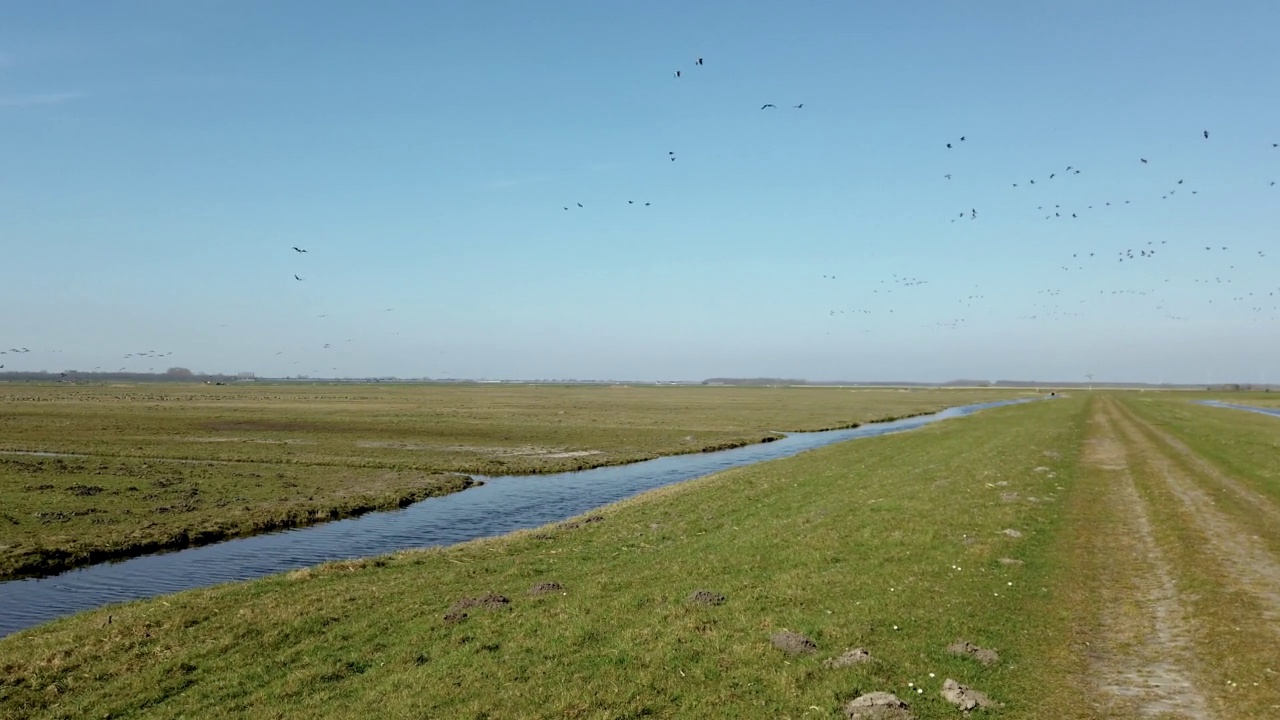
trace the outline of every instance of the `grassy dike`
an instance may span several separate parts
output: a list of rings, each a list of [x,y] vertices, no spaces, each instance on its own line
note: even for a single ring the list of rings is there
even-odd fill
[[[0,715],[7,717],[645,717],[836,717],[843,702],[866,691],[888,690],[908,700],[918,719],[960,716],[937,694],[945,677],[971,685],[1005,704],[991,717],[1047,717],[1071,693],[1070,610],[1055,603],[1070,564],[1056,549],[1084,428],[1086,400],[1068,399],[992,410],[909,433],[852,442],[659,490],[601,510],[602,522],[565,525],[447,548],[348,562],[94,611],[0,639]],[[453,602],[493,592],[511,600],[498,609],[471,607],[461,622],[444,621]],[[818,651],[794,656],[770,647],[770,635],[784,629],[806,634]],[[989,667],[945,652],[959,638],[999,651],[1001,661]],[[856,646],[868,649],[873,661],[843,669],[825,669],[822,662]],[[692,604],[687,596],[700,588],[725,595],[722,605]],[[531,585],[558,582],[563,589],[531,596]]]

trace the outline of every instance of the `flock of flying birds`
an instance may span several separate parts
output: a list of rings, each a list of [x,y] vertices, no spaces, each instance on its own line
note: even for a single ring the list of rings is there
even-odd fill
[[[172,351],[161,353],[153,350],[124,354],[123,359],[128,360],[136,358],[135,363],[144,360],[153,360],[162,359],[173,355]],[[10,348],[6,350],[0,350],[0,355],[23,355],[31,352],[30,348],[23,347],[19,348]],[[76,370],[60,371],[59,376],[64,379],[75,380],[79,374]],[[61,354],[61,350],[55,349],[46,352],[50,354]],[[103,366],[95,366],[91,372],[103,371]],[[128,365],[120,368],[115,372],[124,372],[129,370]],[[157,368],[153,366],[146,369],[149,372],[154,372]],[[0,369],[5,369],[5,364],[0,364]]]
[[[1088,304],[1099,297],[1143,301],[1155,317],[1173,321],[1188,321],[1190,311],[1174,278],[1143,275],[1134,278],[1147,284],[1134,288],[1117,288],[1063,293],[1060,287],[1040,289],[1019,320],[1038,321],[1083,317]],[[1240,249],[1216,242],[1203,245],[1205,277],[1192,278],[1192,285],[1232,286],[1229,293],[1217,297],[1217,309],[1225,306],[1256,321],[1273,322],[1280,320],[1280,271],[1268,275],[1275,287],[1244,287],[1244,282],[1236,285],[1238,266],[1265,261],[1269,257],[1263,248]],[[896,299],[929,284],[928,280],[894,273],[889,277],[858,281],[864,303],[858,306],[828,309],[827,316],[862,320],[874,315],[901,323],[903,306]],[[1151,263],[1188,248],[1176,248],[1166,239],[1141,239],[1113,249],[1074,250],[1060,261],[1059,270],[1066,273],[1092,271],[1109,258],[1118,263]],[[1082,204],[1040,199],[1034,207],[1045,221],[1078,221],[1098,213],[1115,212],[1133,204],[1134,198],[1112,197]],[[1046,170],[1034,177],[1009,181],[1009,189],[1051,195],[1058,188],[1087,174],[1073,164]],[[976,284],[952,298],[962,311],[953,317],[925,322],[926,329],[956,329],[965,327],[971,313],[987,307],[987,290]],[[1167,189],[1160,192],[1160,201],[1181,201],[1201,193],[1183,177],[1167,177]],[[953,159],[975,148],[968,135],[959,135],[940,143],[940,150]],[[978,207],[953,208],[948,222],[976,222],[980,218]],[[174,354],[150,351],[123,356],[138,361],[165,358]],[[1140,155],[1133,160],[1145,172],[1158,172],[1158,164]],[[960,186],[960,173],[955,170],[941,174],[944,182]],[[582,201],[560,206],[563,210],[586,209]],[[29,353],[28,347],[0,351],[0,355]],[[1195,139],[1200,142],[1210,142],[1210,132],[1203,129]],[[651,207],[653,202],[627,199],[625,204]],[[760,111],[777,110],[778,105],[768,101],[760,106]],[[309,253],[306,248],[291,246],[295,257]],[[1280,142],[1273,142],[1270,147],[1280,161]],[[675,150],[666,151],[669,163],[679,160]],[[679,68],[672,73],[677,81],[687,76]],[[696,69],[705,66],[701,56],[692,63]],[[821,275],[823,280],[837,281],[835,273]],[[296,283],[306,279],[296,271],[291,274]],[[803,110],[806,103],[795,103],[790,109]],[[330,349],[333,343],[323,343],[323,349]],[[1139,202],[1155,199],[1141,196]]]
[[[1176,252],[1192,249],[1170,247],[1168,239],[1142,239],[1111,250],[1075,251],[1058,266],[1063,272],[1085,272],[1098,269],[1099,263],[1109,258],[1118,263],[1150,262]],[[1188,321],[1188,303],[1193,302],[1178,285],[1175,277],[1143,278],[1152,284],[1141,288],[1099,289],[1096,296],[1148,298],[1147,307],[1164,320]],[[1229,306],[1238,317],[1248,317],[1256,322],[1274,322],[1280,319],[1280,273],[1271,273],[1269,286],[1256,286],[1222,298],[1203,300],[1206,305]],[[1220,244],[1204,244],[1202,252],[1214,253],[1198,265],[1203,269],[1215,268],[1212,277],[1192,278],[1192,284],[1231,285],[1239,279],[1236,270],[1247,262],[1256,263],[1268,257],[1264,249],[1254,248],[1242,249]],[[1041,298],[1030,306],[1031,312],[1018,317],[1024,321],[1083,317],[1091,299],[1082,291],[1067,299],[1058,288],[1038,291]],[[1079,220],[1093,213],[1110,212],[1132,205],[1134,199],[1114,197],[1093,202],[1068,206],[1058,202],[1042,202],[1035,207],[1045,221]],[[1038,189],[1052,194],[1053,188],[1082,174],[1081,168],[1069,165],[1061,170],[1050,171],[1023,181],[1010,182],[1011,189]],[[1183,178],[1167,178],[1166,189],[1160,192],[1160,201],[1175,201],[1201,194]],[[967,217],[971,221],[979,219],[977,208],[958,211],[950,220],[952,224]],[[1157,172],[1150,158],[1138,156],[1133,162],[1145,172]],[[958,141],[944,142],[944,151],[956,150],[967,138],[962,135]],[[1198,142],[1209,142],[1211,135],[1208,130],[1202,130],[1197,137]],[[1271,151],[1280,150],[1280,143],[1268,143]],[[952,181],[953,173],[943,174],[943,181]],[[1275,187],[1276,181],[1266,181],[1266,188]],[[959,326],[965,319],[959,318],[950,325]],[[1152,195],[1139,200],[1155,200]],[[1268,149],[1260,143],[1259,151]],[[1174,306],[1184,308],[1175,313]],[[974,299],[971,295],[960,302]]]
[[[1102,289],[1092,298],[1085,290],[1064,296],[1060,289],[1041,290],[1040,296],[1019,319],[1035,321],[1080,317],[1094,297],[1144,299],[1156,318],[1173,321],[1188,321],[1185,292],[1166,276],[1146,287]],[[1059,269],[1068,272],[1087,272],[1108,256],[1118,263],[1150,262],[1186,248],[1170,247],[1168,239],[1142,240],[1110,250],[1074,251],[1069,259],[1064,256]],[[865,318],[872,315],[901,317],[902,313],[895,313],[895,303],[885,301],[889,295],[925,284],[929,281],[895,275],[885,278],[858,282],[864,303],[857,307],[830,308],[826,314],[831,317]],[[1233,310],[1258,322],[1280,321],[1280,267],[1270,287],[1257,286],[1216,300],[1200,301],[1210,305],[1231,304]],[[1212,277],[1194,278],[1192,284],[1230,285],[1236,282],[1237,265],[1267,259],[1266,250],[1257,248],[1233,250],[1226,244],[1205,244],[1203,252],[1215,253],[1200,267],[1216,269]],[[1133,205],[1134,199],[1117,197],[1079,204],[1039,201],[1035,207],[1045,221],[1078,221],[1093,214]],[[1072,164],[1046,170],[1037,177],[1010,181],[1010,190],[1051,194],[1061,183],[1081,180],[1084,170]],[[1200,190],[1188,185],[1185,178],[1173,177],[1160,194],[1160,201],[1174,201],[1200,195]],[[975,284],[955,300],[962,308],[973,310],[981,307],[987,296],[983,288]],[[963,148],[974,149],[967,133],[941,143],[943,153],[963,153]],[[962,313],[953,318],[925,323],[928,328],[957,329],[966,325],[969,315]],[[977,206],[953,210],[949,223],[978,221],[980,216]],[[1159,172],[1149,158],[1140,156],[1133,159],[1137,166]],[[956,170],[942,174],[945,182],[959,182]],[[1195,139],[1208,144],[1211,134],[1206,128]],[[760,110],[777,110],[775,103],[764,103]],[[1280,151],[1280,142],[1271,142],[1269,150]],[[836,280],[836,274],[822,274],[822,280]],[[674,74],[677,80],[684,75],[678,69]],[[1267,181],[1267,187],[1275,187],[1276,181]],[[803,102],[791,108],[804,109]],[[694,65],[703,66],[701,57]]]

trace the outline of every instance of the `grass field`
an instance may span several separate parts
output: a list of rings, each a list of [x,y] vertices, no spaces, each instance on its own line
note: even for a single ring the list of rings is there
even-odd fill
[[[461,475],[545,473],[632,462],[669,454],[697,452],[758,442],[778,431],[820,430],[937,410],[943,407],[1019,395],[1015,391],[853,390],[848,389],[470,386],[0,386],[0,578],[52,572],[76,565],[342,517],[462,489],[471,481]]]
[[[912,433],[847,443],[661,490],[604,510],[601,522],[319,568],[94,612],[0,641],[5,707],[31,717],[203,715],[294,717],[834,717],[841,704],[860,691],[890,690],[907,699],[920,719],[958,715],[936,692],[947,676],[973,685],[1005,703],[1005,715],[1027,717],[1059,700],[1077,657],[1064,651],[1072,627],[1057,598],[1068,558],[1055,551],[1084,426],[1085,401],[1077,399],[993,410]],[[494,592],[511,600],[500,609],[471,608],[459,623],[444,620],[453,602]],[[815,653],[790,655],[771,647],[771,636],[783,629],[804,633],[818,646]],[[1000,652],[1000,662],[989,667],[946,652],[960,638]],[[825,669],[822,662],[855,647],[867,647],[873,661],[845,669]],[[721,606],[689,602],[689,594],[701,589],[726,596]],[[555,581],[562,589],[530,596],[531,585]]]
[[[877,690],[898,694],[918,720],[962,717],[938,692],[948,677],[988,694],[1001,706],[976,713],[989,718],[1256,718],[1280,716],[1280,476],[1280,421],[1251,413],[1199,406],[1173,393],[1078,393],[1062,400],[1001,408],[907,433],[840,444],[658,490],[598,511],[601,522],[565,524],[449,547],[346,562],[94,611],[0,639],[0,717],[352,717],[546,718],[725,717],[833,718],[852,697]],[[947,651],[958,640],[999,653],[990,665]],[[795,655],[773,647],[776,633],[802,633],[812,644]],[[853,648],[865,648],[870,660],[840,669],[825,663]]]

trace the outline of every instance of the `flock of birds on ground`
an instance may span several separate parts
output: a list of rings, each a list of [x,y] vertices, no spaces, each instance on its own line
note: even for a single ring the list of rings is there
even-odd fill
[[[1061,288],[1042,288],[1018,320],[1042,321],[1086,317],[1085,308],[1096,297],[1143,299],[1160,320],[1187,322],[1190,309],[1179,305],[1178,290],[1169,277],[1157,278],[1141,276],[1143,287],[1090,290],[1064,295]],[[1174,248],[1166,239],[1140,239],[1117,248],[1074,249],[1062,255],[1058,271],[1068,273],[1088,272],[1111,260],[1118,264],[1150,263],[1187,248]],[[925,279],[892,273],[890,277],[858,282],[865,303],[855,307],[829,308],[827,316],[865,319],[871,316],[901,320],[903,307],[895,304],[890,295],[912,292],[930,283]],[[1231,286],[1237,281],[1237,266],[1267,260],[1267,251],[1259,248],[1235,248],[1217,241],[1203,245],[1205,277],[1193,278],[1194,285]],[[1280,321],[1280,268],[1269,276],[1273,287],[1241,288],[1217,299],[1217,308],[1226,307],[1259,323]],[[1114,197],[1073,204],[1044,199],[1032,201],[1045,222],[1077,222],[1098,213],[1113,212],[1139,202],[1154,201],[1154,197]],[[1008,181],[1010,191],[1053,193],[1053,189],[1089,176],[1082,167],[1068,165],[1046,169],[1034,177]],[[1168,176],[1158,199],[1164,203],[1200,195],[1200,189],[1184,177]],[[953,299],[960,309],[971,311],[984,307],[988,290],[975,284]],[[939,151],[952,159],[976,146],[967,133],[938,142]],[[922,326],[932,330],[954,330],[967,326],[969,312],[957,312],[954,317],[928,320]],[[951,224],[978,222],[981,216],[977,207],[961,206],[946,216]],[[135,363],[168,357],[173,353],[144,352],[124,355]],[[1135,154],[1133,165],[1159,174],[1159,161]],[[940,180],[953,185],[962,185],[960,170],[943,173]],[[1203,130],[1195,136],[1195,142],[1210,143],[1211,131]],[[652,208],[652,201],[625,199],[626,204]],[[582,201],[561,205],[562,210],[587,209]],[[760,106],[759,111],[778,111],[779,105],[769,101]],[[0,351],[0,355],[30,353],[26,347]],[[675,150],[666,150],[665,160],[673,163],[680,159]],[[306,248],[291,246],[295,259],[309,253]],[[295,283],[307,280],[299,269],[291,273]],[[1280,160],[1280,141],[1268,144]],[[683,69],[672,72],[675,81],[687,77]],[[821,274],[823,281],[837,281],[837,274]],[[790,110],[804,110],[805,102],[790,105]],[[693,62],[695,68],[705,67],[701,56]],[[329,341],[317,349],[328,350],[334,345]],[[1276,181],[1269,181],[1266,187],[1275,187]],[[63,379],[74,379],[64,372]]]

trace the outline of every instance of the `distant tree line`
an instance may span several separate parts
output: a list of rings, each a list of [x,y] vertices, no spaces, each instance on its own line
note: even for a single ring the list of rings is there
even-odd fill
[[[808,381],[801,379],[769,378],[711,378],[703,381],[703,385],[757,386],[778,385],[799,385],[808,384]]]
[[[1227,384],[1211,385],[1207,386],[1207,391],[1220,392],[1250,392],[1254,391],[1271,392],[1271,387],[1262,385],[1244,384],[1229,383]]]
[[[59,372],[39,371],[0,371],[0,381],[19,382],[131,382],[141,383],[148,382],[229,382],[237,379],[236,375],[196,373],[187,368],[173,367],[163,373],[115,372],[106,372],[67,370]]]

